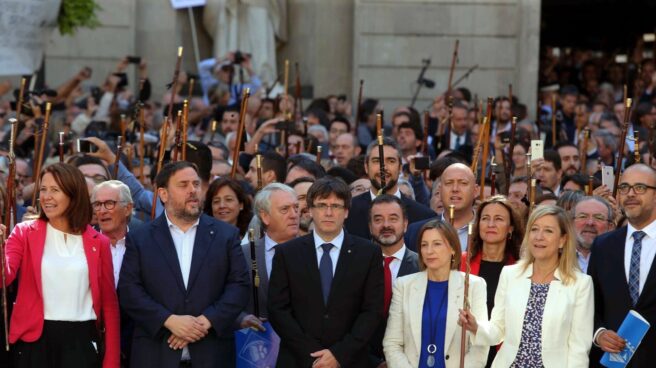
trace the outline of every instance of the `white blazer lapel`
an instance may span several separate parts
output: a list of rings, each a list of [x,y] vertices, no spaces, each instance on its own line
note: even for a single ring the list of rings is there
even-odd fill
[[[452,342],[457,326],[457,322],[459,310],[463,307],[464,279],[459,271],[451,271],[450,274],[448,284],[448,303],[446,323],[445,340],[444,339],[445,344],[444,349],[445,352],[449,351],[450,345]]]
[[[425,299],[427,284],[427,273],[424,271],[415,278],[411,288],[411,294],[409,298],[409,306],[411,307],[410,314],[411,330],[416,346],[421,350],[422,336],[422,324],[423,308]]]

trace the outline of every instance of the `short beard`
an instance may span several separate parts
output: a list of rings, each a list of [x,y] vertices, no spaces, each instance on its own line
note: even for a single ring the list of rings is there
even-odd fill
[[[174,211],[174,216],[186,222],[194,222],[200,218],[201,212],[200,208],[195,209],[194,211],[190,211],[185,208],[182,208],[184,209]]]
[[[591,250],[592,246],[592,243],[587,243],[581,236],[577,234],[577,242],[578,246],[586,250]]]
[[[377,180],[375,178],[371,178],[370,180],[372,187],[373,188],[377,191],[379,191],[382,187],[381,183]],[[386,183],[386,189],[394,187],[397,183],[398,179],[391,179],[387,182]]]
[[[310,227],[312,223],[312,218],[310,217],[306,219],[305,220],[302,216],[299,223],[299,229],[305,232],[309,232],[310,231]]]
[[[378,244],[384,247],[389,247],[394,245],[400,240],[403,238],[403,235],[397,236],[397,233],[393,236],[395,237],[390,240],[389,238],[384,240],[383,241],[382,236],[372,236],[373,240]]]

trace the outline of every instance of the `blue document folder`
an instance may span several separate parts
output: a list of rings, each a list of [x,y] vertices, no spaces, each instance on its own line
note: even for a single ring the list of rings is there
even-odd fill
[[[250,328],[242,329],[235,332],[236,354],[236,368],[260,368],[275,367],[275,365],[279,351],[280,339],[273,329],[269,322],[263,322],[266,331],[263,332],[257,331]]]
[[[621,368],[626,367],[651,325],[640,314],[633,310],[631,310],[627,315],[617,332],[619,336],[626,340],[626,347],[619,353],[611,353],[605,352],[600,362],[604,366],[610,368]]]

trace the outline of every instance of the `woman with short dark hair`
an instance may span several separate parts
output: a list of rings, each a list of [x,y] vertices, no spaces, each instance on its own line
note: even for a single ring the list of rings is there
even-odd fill
[[[248,228],[249,223],[253,217],[252,204],[250,199],[239,182],[226,176],[213,181],[209,187],[206,195],[204,207],[204,212],[208,215],[237,227],[240,232],[240,236],[244,237]]]

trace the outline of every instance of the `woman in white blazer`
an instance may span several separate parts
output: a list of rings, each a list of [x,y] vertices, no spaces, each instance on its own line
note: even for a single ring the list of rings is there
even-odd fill
[[[461,310],[459,322],[474,334],[472,340],[475,345],[495,345],[504,342],[491,367],[543,367],[547,368],[588,367],[588,355],[592,343],[594,306],[592,281],[590,277],[579,271],[575,251],[575,233],[565,211],[561,208],[553,206],[539,206],[531,214],[522,246],[523,252],[521,261],[517,264],[504,267],[500,277],[490,321]]]
[[[457,233],[451,225],[438,220],[431,220],[422,227],[418,235],[419,263],[421,272],[399,278],[394,285],[386,332],[383,343],[385,357],[388,368],[416,368],[459,367],[461,329],[458,323],[458,310],[463,307],[464,289],[464,274],[458,271],[460,260],[460,245]],[[487,318],[486,293],[486,285],[484,280],[476,276],[471,276],[468,296],[472,314],[481,320]],[[466,367],[484,367],[488,352],[488,346],[473,346],[467,332],[465,363]]]

